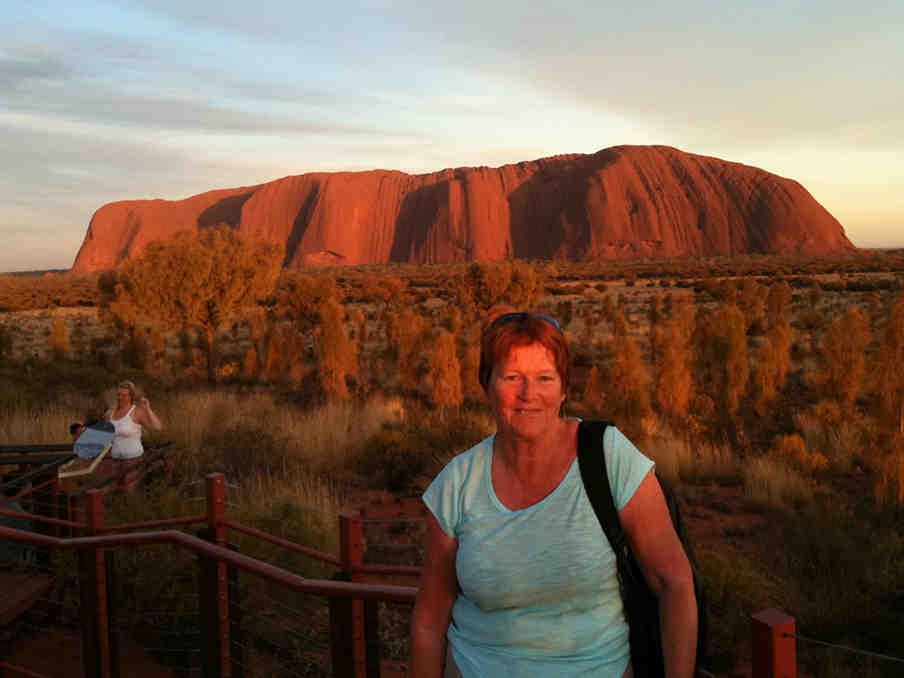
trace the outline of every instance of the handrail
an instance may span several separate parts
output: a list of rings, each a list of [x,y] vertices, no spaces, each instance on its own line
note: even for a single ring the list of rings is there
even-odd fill
[[[52,463],[61,459],[66,460],[72,459],[72,453],[65,453],[53,452],[55,453],[37,454],[33,456],[25,455],[17,455],[13,454],[7,455],[0,453],[0,465],[4,466],[9,465],[32,465]]]
[[[207,521],[207,515],[198,515],[196,516],[189,516],[134,523],[128,523],[108,525],[102,527],[97,530],[100,533],[107,533],[133,530],[140,529],[185,526],[203,523]]]
[[[162,451],[172,445],[172,441],[168,441],[152,448],[146,448],[146,453],[138,458],[138,463],[133,466],[127,467],[111,475],[104,478],[95,485],[83,489],[71,494],[74,498],[79,499],[86,495],[90,490],[102,490],[107,486],[119,481],[129,473],[133,472],[137,469],[143,469],[147,470],[151,464],[156,462],[163,457]]]
[[[0,515],[4,515],[12,517],[23,518],[29,519],[38,522],[42,522],[50,524],[80,529],[86,527],[85,523],[75,522],[26,512],[16,511],[0,508]]]
[[[55,477],[52,477],[43,482],[25,489],[15,496],[8,497],[5,499],[0,499],[0,508],[17,501],[20,499],[57,482]]]
[[[305,578],[280,568],[176,530],[62,539],[4,527],[0,527],[0,537],[31,543],[42,547],[58,549],[91,549],[125,547],[135,547],[162,544],[174,544],[190,550],[199,555],[222,562],[304,593],[332,598],[342,598],[414,604],[417,589],[413,587],[349,583],[336,581]]]
[[[337,566],[341,566],[342,562],[338,557],[307,547],[302,546],[294,542],[275,536],[252,527],[248,526],[228,520],[223,520],[220,524],[230,529],[249,535],[318,560]]]
[[[363,565],[353,568],[353,573],[372,574],[395,575],[418,576],[422,573],[422,566],[389,565],[375,564],[373,565]]]
[[[40,452],[48,452],[67,451],[71,452],[73,449],[73,443],[64,443],[62,444],[40,444],[18,445],[0,445],[0,454],[6,453],[25,454]]]
[[[21,484],[34,478],[42,476],[56,469],[74,456],[73,454],[68,456],[61,456],[50,463],[46,463],[36,470],[15,477],[6,483],[0,484],[0,488],[4,490],[12,486]]]

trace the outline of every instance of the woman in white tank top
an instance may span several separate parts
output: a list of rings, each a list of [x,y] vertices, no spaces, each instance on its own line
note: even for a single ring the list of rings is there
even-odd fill
[[[136,387],[132,381],[123,381],[118,385],[117,406],[107,411],[105,419],[114,425],[115,435],[110,457],[115,460],[137,459],[144,453],[141,441],[142,426],[147,426],[157,430],[161,429],[162,425],[158,417],[153,411],[146,396],[139,398],[136,404]]]

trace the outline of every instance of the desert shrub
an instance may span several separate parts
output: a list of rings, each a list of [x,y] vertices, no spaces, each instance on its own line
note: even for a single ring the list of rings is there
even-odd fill
[[[655,395],[660,411],[668,417],[678,421],[687,415],[688,406],[693,396],[693,377],[692,372],[693,354],[691,350],[689,327],[682,317],[671,317],[662,328],[657,328],[656,333],[659,338],[655,341],[661,348],[657,351],[654,364],[655,382]]]
[[[866,370],[866,349],[870,342],[870,329],[868,320],[864,312],[858,306],[851,306],[844,315],[831,323],[819,347],[819,355],[820,369],[810,375],[810,380],[821,392],[825,398],[834,399],[847,408],[851,408],[861,391]]]
[[[452,407],[460,405],[463,399],[463,395],[461,379],[461,366],[457,356],[455,338],[449,331],[441,330],[435,341],[429,360],[429,373],[431,381],[431,387],[429,395],[430,402],[437,407]]]
[[[207,359],[207,372],[211,381],[216,377],[213,350],[215,331],[228,317],[244,306],[253,306],[258,300],[271,295],[279,270],[283,252],[271,244],[246,242],[238,232],[225,224],[196,231],[185,231],[164,242],[155,241],[149,244],[138,258],[128,261],[117,272],[108,309],[123,327],[134,327],[140,322],[157,322],[178,328],[190,326],[200,328]],[[109,281],[104,280],[105,290],[109,287]]]
[[[802,329],[809,331],[818,331],[824,327],[826,320],[824,314],[814,308],[809,308],[798,314],[798,322]]]
[[[413,309],[407,308],[398,313],[391,312],[387,314],[388,332],[390,346],[394,353],[400,385],[404,388],[415,391],[419,385],[420,372],[423,361],[423,353],[422,349],[428,325],[427,320]]]
[[[751,278],[745,278],[741,283],[737,295],[737,303],[745,318],[746,329],[748,333],[758,333],[762,332],[766,309],[765,298],[765,291],[757,281]]]
[[[881,504],[904,505],[904,436],[898,434],[892,440],[890,449],[879,462],[874,481],[874,493],[876,501]]]
[[[259,422],[240,420],[230,425],[219,427],[210,427],[204,433],[200,441],[197,460],[200,474],[218,471],[233,479],[242,480],[254,474],[272,475],[287,472],[289,463],[295,461],[285,453],[289,447],[288,440]]]
[[[573,306],[571,302],[567,301],[562,301],[555,305],[554,315],[560,323],[563,328],[572,322],[573,315]]]
[[[361,453],[354,461],[354,468],[362,477],[367,478],[372,487],[384,488],[397,492],[410,488],[419,476],[425,472],[430,462],[429,451],[421,447],[421,441],[400,429],[388,429],[375,434],[366,444]]]
[[[535,269],[530,263],[520,260],[507,261],[479,262],[470,265],[465,273],[455,276],[450,282],[458,298],[464,306],[474,305],[479,309],[486,310],[497,304],[508,304],[520,309],[533,308],[544,288],[543,282]]]
[[[480,346],[476,340],[471,342],[466,343],[462,351],[462,355],[460,363],[461,367],[461,378],[463,398],[482,402],[484,395],[483,389],[480,385],[478,376],[480,357]]]
[[[37,276],[33,275],[0,275],[0,312],[11,311],[22,311],[61,307],[86,306],[95,306],[98,301],[97,281],[100,274],[76,275],[66,274]]]
[[[349,337],[344,321],[345,313],[344,307],[334,298],[327,298],[318,309],[321,320],[317,342],[318,374],[322,387],[328,398],[348,399],[349,393],[346,381],[346,377],[358,377],[358,343]]]
[[[755,504],[785,511],[793,511],[811,502],[813,498],[813,490],[808,480],[785,462],[766,457],[757,457],[749,460],[744,464],[743,475],[745,493],[748,499]]]
[[[428,411],[418,413],[411,416],[407,425],[387,427],[371,436],[356,455],[349,460],[348,464],[370,487],[390,489],[395,492],[405,492],[424,488],[449,460],[457,454],[469,448],[490,433],[495,426],[483,417],[459,410],[444,421]]]
[[[13,342],[12,334],[7,326],[3,325],[0,325],[0,359],[4,359],[12,352]]]
[[[802,438],[798,433],[788,435],[780,435],[775,439],[771,453],[773,457],[779,459],[805,473],[809,472],[824,471],[829,465],[828,459],[823,455],[817,452],[811,452]]]
[[[715,482],[724,485],[736,485],[740,483],[741,475],[741,466],[738,460],[727,445],[693,441],[673,434],[666,428],[663,434],[647,438],[642,445],[642,451],[656,462],[658,471],[675,486],[679,483],[698,484]]]
[[[257,351],[255,346],[251,345],[247,350],[242,362],[241,373],[242,379],[249,382],[256,380],[259,368],[259,361]]]
[[[602,413],[605,396],[603,390],[602,377],[600,369],[597,365],[593,365],[590,370],[586,378],[582,398],[582,403],[588,410]]]
[[[839,472],[849,472],[858,465],[869,464],[875,447],[868,430],[868,423],[861,417],[852,417],[833,401],[821,401],[802,412],[798,412],[793,415],[794,424],[808,450],[817,450],[828,459],[830,468]]]
[[[887,428],[900,434],[904,433],[904,294],[895,300],[881,335],[877,361],[879,408],[880,414]]]
[[[65,361],[40,362],[36,361],[26,361],[22,363],[0,363],[0,410],[15,412],[19,410],[37,411],[47,406],[60,405],[98,416],[104,412],[98,396],[119,379],[130,378],[147,386],[152,383],[154,392],[158,392],[156,381],[150,379],[145,375],[128,370],[113,373],[96,366]],[[50,440],[33,440],[39,442],[60,441],[55,434]],[[59,432],[66,443],[68,428]],[[99,408],[101,412],[93,412]]]
[[[777,394],[784,386],[791,367],[791,346],[792,342],[790,325],[783,321],[777,321],[770,325],[767,336],[756,349],[752,382],[755,410],[761,416],[765,415],[767,406],[774,400]]]
[[[603,404],[607,417],[611,418],[629,433],[637,433],[643,420],[651,414],[650,393],[650,380],[637,343],[628,334],[616,334],[611,344],[611,353],[609,359],[602,366],[603,383],[605,384]]]
[[[327,273],[309,274],[293,274],[282,275],[276,293],[276,315],[293,321],[300,331],[304,332],[313,328],[320,319],[320,311],[327,300],[341,301],[341,292],[335,277]]]
[[[52,353],[55,359],[59,360],[69,358],[71,351],[69,330],[64,318],[58,316],[54,318],[51,328],[50,339]]]
[[[781,322],[788,322],[790,319],[792,300],[792,291],[790,286],[787,281],[781,280],[770,285],[766,297],[766,312],[770,329],[774,325]]]
[[[697,548],[696,558],[706,590],[708,606],[709,638],[707,669],[729,672],[736,666],[738,660],[737,653],[739,639],[749,636],[750,616],[752,611],[787,605],[778,582],[763,569],[753,556],[727,549]]]
[[[741,399],[746,390],[749,374],[749,366],[744,316],[736,305],[725,305],[712,312],[698,314],[693,340],[695,351],[697,390],[709,396],[717,408],[719,426],[726,427],[733,421],[739,407]]]

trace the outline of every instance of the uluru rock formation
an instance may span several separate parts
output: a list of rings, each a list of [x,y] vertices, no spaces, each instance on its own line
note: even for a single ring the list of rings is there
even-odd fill
[[[440,263],[511,258],[605,258],[707,256],[765,253],[827,254],[855,250],[838,221],[798,183],[757,168],[662,146],[619,146],[588,155],[562,155],[495,168],[465,167],[418,175],[386,170],[301,174],[254,186],[212,191],[178,201],[140,200],[110,203],[96,210],[72,269],[75,273],[107,269],[139,254],[149,241],[165,239],[179,231],[227,223],[250,238],[275,242],[285,247],[285,267],[393,263]]]

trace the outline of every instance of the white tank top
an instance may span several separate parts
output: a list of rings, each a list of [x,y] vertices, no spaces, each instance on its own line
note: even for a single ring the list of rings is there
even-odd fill
[[[115,430],[115,435],[110,455],[114,459],[128,459],[140,457],[143,453],[143,447],[141,443],[141,426],[134,422],[131,416],[135,408],[134,404],[121,419],[109,419]]]

